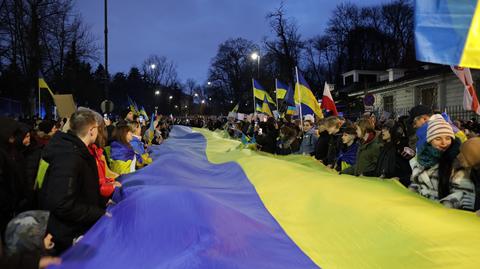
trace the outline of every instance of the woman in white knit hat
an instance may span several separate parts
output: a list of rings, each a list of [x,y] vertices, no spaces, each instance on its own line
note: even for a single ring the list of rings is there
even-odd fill
[[[428,122],[427,137],[427,142],[418,154],[416,163],[413,168],[412,175],[412,183],[409,188],[430,199],[439,201],[447,207],[469,210],[474,210],[475,194],[475,190],[473,182],[469,179],[464,170],[454,171],[453,164],[460,150],[461,141],[455,138],[454,132],[449,123],[445,121],[441,115],[433,115]]]

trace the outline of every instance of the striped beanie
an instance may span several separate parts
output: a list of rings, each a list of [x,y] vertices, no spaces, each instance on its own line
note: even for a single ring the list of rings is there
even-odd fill
[[[453,139],[455,139],[455,135],[451,126],[448,122],[446,122],[442,116],[438,114],[435,114],[430,118],[428,122],[427,137],[427,142],[429,143],[436,138],[444,136],[448,136],[452,138]]]

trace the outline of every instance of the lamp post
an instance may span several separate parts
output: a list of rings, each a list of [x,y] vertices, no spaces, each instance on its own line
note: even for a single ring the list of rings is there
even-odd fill
[[[104,50],[105,70],[105,81],[104,85],[105,97],[107,100],[109,96],[108,89],[108,79],[109,81],[108,74],[108,24],[107,26],[108,19],[107,14],[108,16],[107,10],[108,12],[107,6],[108,8],[107,1],[109,0],[105,0],[104,3],[104,43],[105,47]]]
[[[260,77],[260,56],[257,52],[253,52],[251,56],[252,60],[257,61],[257,72],[258,80]]]

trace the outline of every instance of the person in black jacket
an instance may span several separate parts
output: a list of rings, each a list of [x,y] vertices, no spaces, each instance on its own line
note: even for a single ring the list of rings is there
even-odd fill
[[[342,147],[342,134],[340,131],[345,123],[346,122],[340,119],[340,117],[332,116],[327,118],[325,123],[327,132],[328,132],[329,136],[327,155],[323,162],[325,166],[326,165],[332,169],[335,165],[336,159]]]
[[[15,145],[15,133],[18,129],[19,125],[15,120],[4,117],[0,117],[0,198],[0,235],[3,234],[8,222],[18,213],[18,205],[21,194],[19,191],[19,185],[18,183],[23,181],[19,168],[15,161],[16,152]]]
[[[15,156],[15,161],[18,168],[21,172],[22,182],[18,182],[19,184],[20,199],[19,204],[19,212],[36,209],[38,207],[36,202],[35,191],[34,193],[35,178],[36,178],[43,146],[37,144],[35,139],[32,139],[31,132],[31,127],[23,123],[19,123],[19,127],[15,133],[15,145],[18,153]]]
[[[379,156],[374,176],[385,178],[398,178],[403,185],[407,187],[410,185],[410,178],[412,171],[408,159],[402,156],[405,147],[408,147],[409,140],[407,134],[400,124],[397,123],[393,120],[387,120],[383,126],[381,132],[381,138],[384,144]]]
[[[98,134],[98,127],[95,115],[92,111],[78,111],[71,115],[70,124],[71,130],[67,133],[56,133],[42,153],[42,159],[49,163],[40,192],[40,205],[41,209],[50,211],[50,216],[46,232],[52,234],[57,252],[61,253],[72,245],[74,239],[84,234],[105,212],[105,205],[99,191],[99,181],[96,162],[87,147],[95,142]]]
[[[326,128],[325,120],[321,120],[318,125],[318,128],[317,128],[319,136],[317,142],[315,146],[315,154],[314,152],[315,159],[319,160],[319,161],[323,162],[327,159],[328,153],[328,148],[329,144],[330,136]]]

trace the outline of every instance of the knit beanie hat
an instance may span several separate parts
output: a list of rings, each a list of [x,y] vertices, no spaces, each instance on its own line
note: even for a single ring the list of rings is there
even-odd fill
[[[29,252],[41,252],[44,248],[43,240],[46,234],[46,230],[49,216],[49,211],[34,210],[32,211],[26,211],[18,215],[9,222],[5,232],[5,241],[6,251],[8,255]]]
[[[460,148],[460,152],[457,158],[462,161],[470,167],[476,168],[480,166],[480,137],[476,137],[468,140],[463,143]]]
[[[446,136],[448,136],[455,140],[455,135],[452,128],[448,122],[446,122],[442,116],[438,114],[435,114],[430,118],[428,122],[427,137],[427,142],[429,143],[433,140],[439,137]]]

